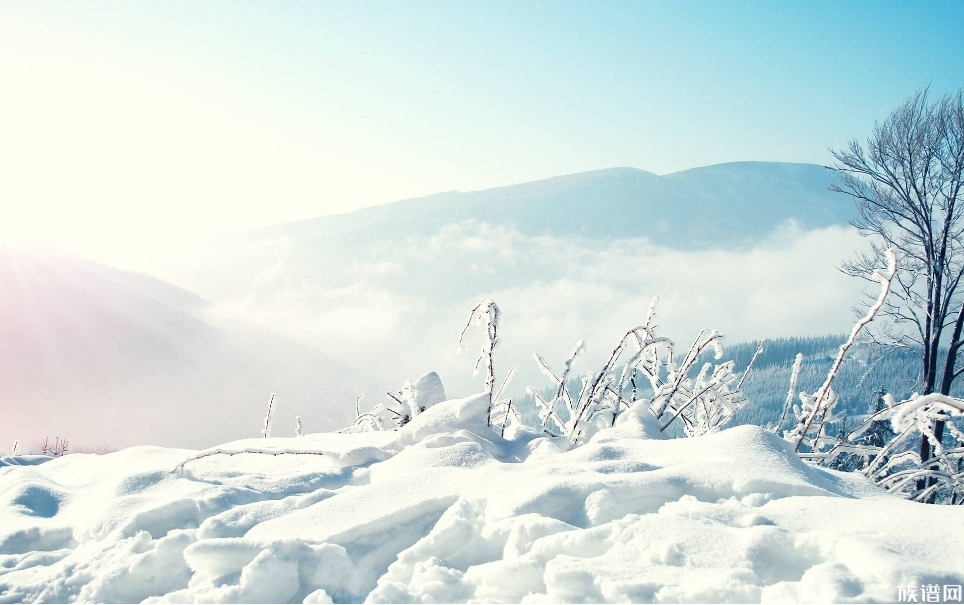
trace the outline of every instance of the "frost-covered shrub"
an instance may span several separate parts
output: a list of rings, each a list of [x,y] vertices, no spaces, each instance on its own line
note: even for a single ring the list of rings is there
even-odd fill
[[[880,282],[880,291],[878,297],[864,316],[855,323],[847,340],[842,344],[822,386],[813,395],[803,392],[799,394],[801,405],[793,407],[796,420],[795,426],[784,434],[802,458],[820,464],[827,462],[826,452],[835,446],[838,440],[827,432],[828,425],[838,421],[839,417],[833,411],[838,398],[832,388],[833,382],[847,353],[854,345],[862,329],[872,322],[878,312],[884,304],[896,271],[897,259],[894,250],[887,251],[888,267],[885,271],[874,271],[874,277]],[[793,379],[791,379],[791,394],[795,387]]]
[[[428,372],[412,382],[407,380],[402,389],[395,393],[385,393],[392,399],[390,403],[379,403],[367,412],[362,413],[358,408],[360,398],[356,398],[356,420],[343,432],[394,430],[405,425],[418,415],[430,407],[446,400],[444,388],[438,374],[434,372]]]
[[[696,436],[715,431],[722,427],[745,402],[740,387],[750,369],[752,362],[738,382],[733,370],[733,361],[717,364],[705,363],[696,375],[692,375],[692,370],[703,352],[713,349],[716,360],[722,356],[721,333],[703,330],[679,363],[674,359],[674,341],[657,335],[654,320],[658,298],[654,298],[644,324],[631,329],[623,335],[600,370],[583,378],[578,395],[569,391],[569,376],[574,361],[584,350],[584,343],[579,342],[565,363],[563,370],[558,376],[536,352],[534,358],[542,373],[554,383],[554,395],[547,402],[531,387],[527,390],[540,408],[541,427],[548,435],[566,435],[573,444],[583,441],[600,428],[613,425],[620,414],[633,405],[645,405],[656,418],[662,421],[663,431],[678,420],[687,436]],[[638,399],[637,379],[648,381],[652,398]]]
[[[58,437],[55,437],[55,441],[51,444],[49,441],[49,437],[45,437],[40,449],[43,456],[60,457],[66,455],[68,451],[68,442],[66,439],[62,440]]]
[[[873,276],[881,285],[878,297],[863,317],[856,322],[847,340],[841,345],[822,386],[812,394],[799,392],[800,404],[792,406],[796,424],[783,434],[801,458],[811,464],[844,470],[859,470],[872,481],[890,492],[920,502],[964,503],[964,432],[950,420],[964,416],[964,400],[940,394],[914,395],[896,404],[891,395],[881,393],[885,405],[877,404],[872,414],[861,424],[849,433],[842,429],[836,437],[828,430],[831,425],[843,426],[842,417],[834,412],[837,396],[832,387],[845,356],[855,344],[862,329],[872,322],[885,303],[896,273],[897,259],[893,249],[886,252],[888,269],[874,271]],[[770,429],[779,433],[794,397],[801,358],[798,354],[792,373],[789,390],[781,421]],[[933,431],[936,422],[944,422],[957,446],[947,447]],[[914,444],[927,443],[932,455],[924,461]]]
[[[658,418],[670,417],[663,427],[667,428],[673,421],[680,419],[686,436],[696,436],[719,430],[731,419],[734,413],[746,403],[746,398],[740,389],[752,367],[752,361],[738,382],[733,370],[735,362],[729,361],[716,365],[706,362],[695,377],[690,377],[689,372],[702,352],[710,347],[715,353],[715,360],[723,356],[722,335],[714,331],[703,330],[699,335],[678,367],[672,364],[667,368],[668,377],[665,383],[655,391],[651,408]]]
[[[964,432],[951,420],[964,418],[964,400],[940,394],[915,395],[906,400],[895,403],[891,395],[884,396],[885,405],[822,456],[821,460],[829,465],[842,456],[858,454],[870,461],[861,472],[875,483],[888,491],[916,501],[955,504],[964,504]],[[881,446],[869,443],[864,438],[870,431],[884,422],[890,422],[894,437]],[[935,420],[944,420],[953,444],[949,447],[933,433]],[[928,460],[921,460],[917,445],[926,438],[934,455]]]
[[[512,421],[521,422],[520,418],[513,408],[511,399],[502,399],[501,395],[515,374],[515,367],[510,368],[499,389],[495,390],[494,350],[499,341],[498,333],[501,311],[493,300],[487,299],[478,302],[471,310],[466,324],[460,334],[458,342],[458,352],[464,351],[466,333],[473,324],[483,327],[485,331],[485,337],[474,368],[474,374],[478,373],[480,367],[484,362],[486,370],[484,388],[489,397],[488,422],[490,426],[500,426],[503,435],[508,424]]]

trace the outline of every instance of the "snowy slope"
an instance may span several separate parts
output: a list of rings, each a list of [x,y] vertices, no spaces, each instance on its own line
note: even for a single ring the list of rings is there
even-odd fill
[[[195,451],[137,447],[104,456],[72,455],[35,466],[0,466],[0,601],[193,602],[679,602],[840,602],[895,601],[899,585],[964,583],[964,535],[951,531],[934,540],[936,528],[960,526],[963,509],[915,504],[884,495],[858,477],[803,465],[779,438],[756,427],[739,427],[696,439],[661,440],[644,406],[638,406],[579,448],[524,432],[501,438],[485,425],[487,398],[483,395],[436,404],[398,431],[250,440],[223,445],[226,452],[250,446],[276,451],[299,447],[312,455],[216,454],[200,457]]]
[[[201,447],[248,435],[257,435],[270,392],[278,392],[285,430],[293,432],[295,414],[302,415],[309,430],[334,429],[352,416],[355,389],[370,379],[316,351],[278,335],[259,335],[251,339],[230,334],[206,321],[207,302],[197,296],[148,276],[119,271],[54,251],[0,248],[0,442],[6,450],[17,438],[26,448],[35,448],[46,436],[66,438],[76,447],[124,447],[137,444]]]

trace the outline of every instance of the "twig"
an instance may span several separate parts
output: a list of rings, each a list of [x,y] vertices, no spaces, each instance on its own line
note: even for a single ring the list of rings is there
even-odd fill
[[[203,452],[188,459],[182,462],[174,468],[172,472],[176,474],[179,470],[183,473],[184,466],[189,462],[195,461],[207,457],[217,455],[225,455],[230,456],[242,454],[259,454],[275,456],[282,455],[331,455],[332,452],[296,450],[289,449],[279,450],[272,450],[256,448],[247,448],[239,450],[225,450],[220,448],[211,451]]]

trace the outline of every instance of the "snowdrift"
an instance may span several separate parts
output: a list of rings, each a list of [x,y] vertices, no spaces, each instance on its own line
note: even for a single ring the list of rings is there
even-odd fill
[[[882,493],[859,476],[812,468],[800,462],[783,440],[759,428],[743,426],[692,439],[662,439],[645,406],[636,406],[579,448],[520,429],[501,437],[486,425],[487,394],[436,404],[397,431],[246,440],[223,445],[218,453],[139,446],[103,456],[75,454],[36,464],[37,459],[0,458],[0,602],[524,602],[797,602],[896,601],[900,584],[964,584],[964,536],[960,531],[964,508],[911,503]],[[230,454],[245,448],[306,451],[300,455]]]

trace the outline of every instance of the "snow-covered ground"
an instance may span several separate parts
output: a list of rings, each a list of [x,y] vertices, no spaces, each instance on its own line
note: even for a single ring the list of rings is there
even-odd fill
[[[301,449],[316,455],[215,454],[191,460],[201,452],[140,446],[106,455],[75,454],[37,464],[38,458],[6,458],[0,470],[0,602],[40,601],[157,602],[678,602],[838,602],[897,601],[899,585],[964,584],[964,507],[915,504],[882,493],[859,476],[812,468],[800,462],[781,439],[759,428],[745,425],[695,439],[661,439],[645,406],[636,406],[579,448],[520,429],[501,437],[486,426],[486,394],[434,405],[398,431],[245,440],[220,448]]]

